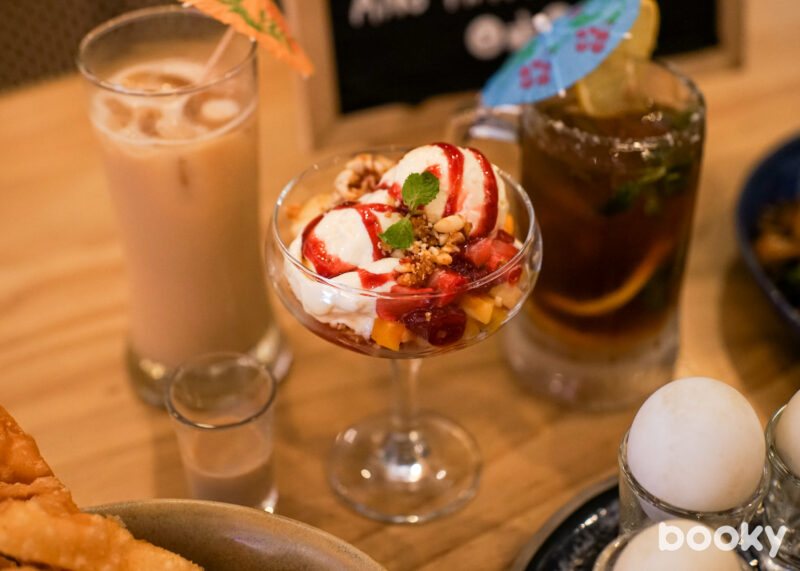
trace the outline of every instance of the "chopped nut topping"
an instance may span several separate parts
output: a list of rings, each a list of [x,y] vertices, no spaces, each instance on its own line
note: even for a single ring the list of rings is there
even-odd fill
[[[437,264],[433,256],[424,243],[417,241],[410,247],[411,256],[408,261],[400,265],[397,270],[400,274],[397,279],[398,284],[409,287],[420,286],[424,284],[435,269]]]
[[[424,213],[411,215],[411,221],[414,232],[414,236],[417,242],[421,242],[431,246],[438,245],[438,238],[431,224]]]
[[[435,255],[434,259],[438,265],[448,265],[452,263],[452,256],[448,253],[443,252]]]
[[[376,190],[378,183],[385,172],[394,165],[393,161],[380,155],[365,154],[358,155],[347,162],[344,169],[337,176],[334,182],[334,187],[340,201],[354,201],[365,194]]]
[[[447,233],[447,234],[459,231],[464,228],[465,222],[464,218],[457,214],[456,214],[442,218],[434,224],[434,230],[441,233]]]
[[[397,283],[401,285],[411,287],[424,285],[427,280],[437,267],[450,265],[453,261],[451,254],[460,250],[457,244],[466,240],[461,232],[446,234],[436,232],[424,212],[410,217],[414,229],[415,241],[407,251],[410,255],[396,269],[398,274]]]

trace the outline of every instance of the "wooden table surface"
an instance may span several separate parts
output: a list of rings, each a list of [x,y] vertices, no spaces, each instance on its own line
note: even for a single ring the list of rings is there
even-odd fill
[[[180,497],[186,494],[175,440],[166,413],[139,402],[128,388],[122,358],[127,321],[127,293],[123,257],[97,151],[86,116],[80,79],[75,75],[0,95],[0,401],[36,439],[55,472],[72,488],[76,501],[83,506],[141,498]],[[382,525],[354,514],[334,497],[325,481],[324,460],[337,430],[388,405],[388,365],[341,349],[312,336],[279,307],[276,311],[295,350],[294,366],[277,402],[276,453],[279,513],[322,528],[357,546],[390,569],[502,569],[509,565],[529,538],[556,510],[586,487],[614,473],[617,445],[635,410],[601,414],[570,410],[533,396],[519,385],[501,357],[502,334],[470,349],[429,360],[423,368],[422,404],[458,420],[477,438],[484,460],[484,474],[477,496],[463,511],[418,527]],[[793,0],[751,3],[747,15],[747,60],[743,69],[711,71],[697,78],[708,102],[708,135],[695,228],[681,304],[681,345],[677,376],[704,375],[722,379],[747,394],[763,421],[800,386],[800,347],[774,315],[738,257],[733,230],[735,200],[749,171],[766,152],[800,130],[800,4]],[[300,148],[296,128],[298,113],[289,71],[266,61],[262,111],[263,207],[266,216],[280,187],[312,158]]]

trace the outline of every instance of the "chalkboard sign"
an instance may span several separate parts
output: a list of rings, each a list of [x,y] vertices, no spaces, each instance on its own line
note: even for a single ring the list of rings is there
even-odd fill
[[[323,68],[330,65],[330,78],[324,80],[334,113],[343,116],[392,104],[417,104],[437,95],[463,92],[480,88],[511,52],[520,47],[532,34],[532,16],[541,11],[562,10],[575,2],[550,2],[546,0],[330,0],[295,0],[287,2],[291,19],[304,43],[311,43],[311,55]],[[739,0],[664,0],[660,3],[661,23],[657,56],[726,50],[729,61],[738,59],[738,41]],[[309,89],[320,89],[318,80],[309,84]]]

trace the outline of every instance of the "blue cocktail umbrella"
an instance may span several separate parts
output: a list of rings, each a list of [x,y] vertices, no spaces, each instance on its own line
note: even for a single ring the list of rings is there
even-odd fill
[[[489,80],[481,93],[482,103],[489,107],[520,104],[542,100],[564,90],[594,70],[619,45],[633,25],[639,13],[640,0],[588,0],[574,6],[556,20],[551,20],[541,13],[534,18],[535,35],[526,45],[512,55]]]

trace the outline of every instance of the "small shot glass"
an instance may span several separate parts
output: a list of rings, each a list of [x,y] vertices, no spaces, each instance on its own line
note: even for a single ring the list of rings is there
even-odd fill
[[[761,480],[752,495],[742,504],[726,510],[711,512],[692,511],[677,507],[650,494],[634,477],[627,462],[627,452],[628,432],[627,430],[620,444],[618,457],[619,467],[620,523],[620,531],[622,535],[634,533],[652,524],[672,519],[688,519],[703,523],[714,529],[727,525],[739,530],[742,523],[750,522],[761,507],[769,485],[769,467],[766,461]]]
[[[166,384],[165,404],[173,422],[190,494],[193,498],[218,501],[249,506],[272,512],[279,496],[273,477],[273,406],[277,384],[266,369],[251,356],[235,353],[214,353],[192,359],[178,366]]]
[[[800,478],[792,473],[778,452],[775,441],[775,429],[787,405],[783,405],[772,417],[766,426],[767,457],[771,472],[769,489],[764,501],[763,526],[770,526],[777,533],[782,525],[786,530],[778,552],[773,558],[766,554],[762,554],[762,565],[765,569],[793,571],[800,568],[800,497]]]

